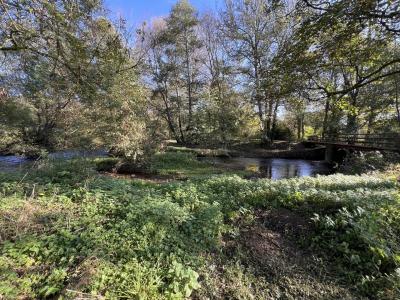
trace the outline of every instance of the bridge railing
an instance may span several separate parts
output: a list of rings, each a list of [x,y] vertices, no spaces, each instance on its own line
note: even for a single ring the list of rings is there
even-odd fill
[[[390,133],[386,134],[340,134],[321,136],[310,136],[309,141],[313,142],[329,144],[338,144],[360,146],[368,148],[384,149],[393,150],[400,150],[400,134],[394,133]]]

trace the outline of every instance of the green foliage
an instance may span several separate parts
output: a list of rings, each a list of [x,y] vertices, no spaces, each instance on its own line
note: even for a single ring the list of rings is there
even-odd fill
[[[400,270],[400,200],[399,196],[378,194],[368,196],[368,202],[359,198],[340,209],[321,216],[316,213],[314,220],[317,225],[317,232],[313,240],[313,246],[326,250],[335,259],[346,276],[358,284],[361,290],[367,295],[373,295],[380,299],[391,299],[392,294],[399,296]]]
[[[86,110],[86,117],[88,118],[83,129],[87,134],[94,141],[100,146],[112,150],[112,152],[138,165],[148,161],[152,155],[158,151],[161,143],[155,127],[156,125],[152,120],[148,111],[147,102],[148,94],[146,90],[140,83],[135,70],[124,72],[115,76],[112,81],[107,95],[98,99],[95,108],[91,107]]]
[[[40,153],[43,148],[49,151],[68,148],[101,148],[112,149],[120,155],[136,163],[140,163],[157,151],[160,143],[147,106],[148,95],[138,77],[137,70],[123,33],[125,29],[122,22],[117,26],[105,17],[101,16],[103,9],[102,2],[97,0],[68,2],[41,0],[37,1],[25,1],[16,6],[10,1],[5,1],[0,4],[0,53],[2,60],[0,78],[6,89],[1,89],[0,114],[0,131],[7,138],[0,142],[0,151],[13,154],[18,153],[30,155]],[[12,49],[12,59],[6,58],[8,52],[1,51],[10,46]],[[19,32],[18,40],[11,37],[15,30]],[[39,27],[41,34],[33,34]],[[22,78],[17,85],[15,77]],[[29,18],[29,23],[20,21]]]
[[[272,129],[272,136],[274,140],[292,140],[294,135],[293,134],[289,127],[287,127],[284,123],[280,122],[278,122],[275,127],[275,128]]]
[[[116,167],[120,159],[116,158],[101,158],[95,160],[96,170],[100,172],[112,172]]]
[[[151,176],[169,179],[180,179],[182,180],[190,178],[209,177],[212,175],[225,173],[242,175],[246,175],[250,173],[249,171],[233,170],[229,170],[222,167],[218,167],[206,160],[199,160],[197,155],[209,156],[220,155],[226,155],[226,151],[221,150],[199,149],[192,149],[180,147],[171,147],[168,152],[154,154],[151,159],[144,165],[139,166],[123,159],[113,158],[99,158],[94,161],[97,171],[102,172],[108,172],[133,175],[137,174],[147,176]]]
[[[146,297],[150,299],[182,299],[189,296],[193,290],[199,288],[197,273],[189,266],[198,264],[201,260],[196,254],[205,249],[216,247],[222,227],[221,215],[219,205],[207,201],[202,197],[193,197],[194,190],[173,189],[170,194],[153,187],[139,186],[128,182],[99,178],[93,181],[89,188],[85,188],[81,176],[87,173],[77,173],[71,178],[67,168],[61,175],[57,166],[40,173],[40,180],[45,183],[50,181],[54,184],[33,185],[3,182],[1,208],[4,213],[15,210],[18,204],[23,206],[20,213],[31,219],[22,225],[32,228],[24,232],[7,231],[8,242],[3,245],[1,265],[3,271],[1,277],[0,294],[10,299],[15,296],[40,297],[46,298],[61,292],[65,285],[74,281],[75,272],[79,271],[81,261],[96,256],[102,261],[93,272],[90,286],[85,286],[83,292],[100,293],[113,299],[123,297]],[[63,212],[52,209],[54,215],[51,219],[39,217],[45,215],[45,208],[38,203],[49,203],[63,199],[59,204],[67,210],[71,210],[69,202],[80,209],[71,211],[72,215],[62,217]],[[14,194],[24,197],[24,190],[35,190],[29,199],[14,202]],[[35,207],[33,214],[27,214],[27,204]],[[5,230],[13,224],[2,225],[2,236],[6,234]],[[18,223],[23,221],[16,211]],[[18,273],[20,268],[24,269],[22,276]]]
[[[400,154],[393,152],[384,152],[382,153],[377,151],[375,152],[364,152],[348,153],[343,161],[339,167],[339,171],[343,173],[350,174],[360,174],[368,172],[378,171],[382,171],[390,167],[400,163]]]
[[[177,152],[169,152],[156,154],[152,159],[151,164],[151,171],[163,175],[176,175],[180,176],[184,178],[186,177],[207,176],[211,174],[221,173],[223,170],[218,169],[214,167],[209,163],[205,162],[202,162],[198,160],[195,153],[189,152],[181,152],[180,150]]]
[[[357,283],[358,288],[368,296],[383,299],[398,294],[398,276],[400,248],[400,201],[397,183],[393,180],[370,176],[354,176],[336,175],[275,181],[265,180],[249,181],[236,176],[215,176],[159,185],[138,181],[124,180],[95,175],[87,161],[78,160],[42,165],[38,172],[30,173],[22,180],[20,174],[0,174],[0,236],[2,243],[0,249],[0,294],[7,299],[22,297],[31,298],[50,298],[62,295],[72,297],[82,293],[114,299],[126,298],[161,299],[184,299],[195,293],[206,295],[205,287],[210,284],[213,261],[206,259],[204,255],[216,255],[218,260],[227,247],[223,242],[223,235],[237,236],[241,233],[238,227],[254,222],[254,210],[284,207],[302,214],[305,219],[314,218],[316,226],[309,233],[310,242],[320,255],[329,254],[328,260],[336,262],[343,279],[349,283]],[[155,157],[153,166],[170,171],[199,163],[191,153],[171,153]],[[228,260],[225,281],[233,285],[237,275],[250,284],[259,277],[256,273],[252,274]],[[239,297],[251,295],[253,288],[242,286],[237,291],[231,285],[229,294]]]
[[[65,184],[84,183],[86,179],[90,178],[94,175],[94,171],[91,169],[92,163],[90,160],[82,158],[83,159],[53,159],[49,158],[41,160],[37,163],[37,168],[32,170],[32,176],[36,176],[36,180],[42,183],[61,183]]]
[[[157,169],[163,167],[167,169],[171,166],[183,167],[185,166],[195,164],[199,165],[203,164],[196,159],[196,155],[194,153],[176,152],[168,152],[163,154],[159,154],[154,157],[152,162],[152,166]]]

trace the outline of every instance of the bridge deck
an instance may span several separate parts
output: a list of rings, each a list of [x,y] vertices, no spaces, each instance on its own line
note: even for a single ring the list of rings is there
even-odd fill
[[[351,134],[338,134],[340,135],[323,137],[316,136],[310,137],[307,142],[309,143],[321,145],[331,145],[337,148],[347,148],[363,150],[377,150],[396,151],[400,151],[400,134]]]
[[[400,151],[400,148],[392,147],[381,146],[365,145],[358,144],[340,143],[332,141],[308,141],[306,142],[321,145],[331,145],[336,147],[343,148],[365,150],[377,150],[396,151]]]

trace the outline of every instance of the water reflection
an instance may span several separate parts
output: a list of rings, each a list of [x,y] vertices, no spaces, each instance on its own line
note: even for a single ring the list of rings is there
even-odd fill
[[[21,156],[0,156],[0,171],[8,171],[21,169],[26,166],[30,164],[34,161],[33,159],[29,159],[25,157]]]
[[[27,158],[23,156],[0,156],[0,171],[11,171],[20,170],[33,165],[36,160],[37,159]],[[51,159],[69,159],[81,157],[83,158],[92,157],[99,157],[107,155],[107,151],[103,150],[65,150],[67,151],[62,151],[51,153],[47,156]]]
[[[79,158],[98,157],[107,156],[108,152],[105,150],[67,150],[63,151],[60,151],[48,154],[49,158],[56,159],[69,159],[76,158],[81,157]]]
[[[201,158],[201,160],[211,161],[213,163],[221,166],[239,170],[246,170],[254,172],[259,177],[274,179],[290,178],[295,177],[314,176],[318,174],[325,175],[332,173],[331,167],[323,162],[319,161],[313,161],[297,159],[281,159],[273,158],[269,159],[249,158],[240,157],[236,158]],[[22,156],[0,156],[0,171],[11,171],[20,170],[30,166],[36,161],[33,159],[26,158]],[[106,156],[107,152],[103,150],[90,151],[80,150],[69,150],[49,154],[49,157],[55,159],[69,159],[79,157],[91,157]]]
[[[204,159],[212,162],[217,165],[223,166],[235,169],[247,170],[259,173],[260,177],[275,179],[279,179],[297,177],[314,176],[319,174],[322,175],[326,175],[332,173],[331,167],[322,161],[313,161],[298,159],[282,159],[274,158],[266,159],[237,157],[239,158],[231,158],[227,159],[223,158],[210,158]]]

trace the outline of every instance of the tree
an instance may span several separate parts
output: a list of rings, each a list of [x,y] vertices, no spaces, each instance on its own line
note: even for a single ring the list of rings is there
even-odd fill
[[[197,37],[197,30],[199,21],[195,9],[185,0],[181,0],[172,9],[169,16],[164,20],[159,20],[153,27],[147,30],[147,46],[149,50],[148,64],[151,71],[153,95],[154,105],[165,119],[172,135],[181,143],[190,143],[195,128],[194,119],[194,114],[202,83],[200,79],[200,53],[201,45],[200,41]]]
[[[317,1],[303,1],[296,6],[296,13],[300,22],[296,27],[293,41],[280,51],[281,70],[290,75],[296,83],[296,89],[316,107],[324,107],[323,135],[332,134],[342,131],[352,134],[374,130],[372,124],[381,119],[386,107],[393,107],[385,94],[391,90],[388,86],[382,83],[396,74],[398,67],[398,52],[394,48],[396,34],[381,27],[372,20],[355,21],[355,15],[350,16],[357,8],[357,1],[335,1],[325,4],[321,2],[316,6]],[[373,92],[376,98],[371,98],[371,92],[378,88],[380,94]]]
[[[398,38],[400,31],[400,18],[399,5],[397,1],[377,0],[360,1],[342,0],[338,0],[329,2],[316,0],[303,0],[298,3],[298,11],[302,14],[308,15],[303,19],[303,23],[298,35],[299,38],[294,47],[304,49],[301,45],[310,45],[313,41],[317,40],[319,35],[330,31],[330,42],[324,45],[325,50],[329,48],[334,52],[336,48],[339,49],[338,44],[350,39],[356,35],[364,34],[365,32],[372,31],[371,37],[375,36],[379,38],[384,37],[388,41]],[[398,54],[393,53],[384,57],[375,64],[374,68],[370,68],[365,72],[355,81],[350,86],[330,92],[331,95],[346,95],[352,91],[384,78],[400,73],[400,58]]]
[[[203,16],[200,23],[201,33],[200,37],[203,45],[205,53],[203,77],[203,82],[205,82],[205,93],[202,108],[202,112],[197,118],[197,123],[201,124],[202,129],[199,133],[204,140],[225,144],[239,137],[243,138],[249,129],[247,125],[252,118],[252,107],[242,99],[247,96],[234,88],[238,85],[238,79],[234,71],[234,67],[226,50],[226,42],[221,27],[222,25],[215,15],[208,13]]]
[[[228,0],[225,2],[226,8],[222,13],[222,17],[225,35],[229,42],[229,55],[234,59],[237,64],[237,69],[246,81],[246,87],[250,90],[252,102],[256,107],[261,127],[261,135],[264,141],[272,140],[272,133],[279,105],[279,100],[276,96],[276,91],[272,91],[275,84],[271,72],[273,68],[272,60],[278,52],[277,48],[280,43],[278,33],[283,31],[279,30],[282,24],[279,23],[283,7],[276,1],[258,0],[242,1],[232,1]]]
[[[285,106],[286,110],[286,111],[290,113],[293,117],[295,122],[295,126],[297,133],[297,139],[300,140],[304,139],[305,135],[305,120],[307,103],[303,99],[299,98],[294,98],[294,97],[288,100]]]
[[[187,131],[190,132],[193,128],[193,112],[196,99],[196,93],[200,83],[197,79],[198,75],[198,60],[196,56],[196,50],[200,49],[201,45],[196,32],[199,21],[195,9],[191,6],[187,0],[180,0],[172,9],[170,15],[167,20],[167,42],[172,46],[169,54],[175,57],[177,65],[179,76],[184,84],[186,89],[186,93],[188,110]]]
[[[151,120],[147,118],[146,93],[137,79],[136,64],[123,34],[123,23],[115,25],[102,15],[102,7],[100,1],[0,1],[1,18],[0,33],[1,38],[0,55],[13,58],[13,63],[4,64],[0,76],[8,91],[7,101],[1,104],[9,113],[1,121],[18,133],[21,142],[29,146],[41,147],[51,151],[57,148],[91,146],[114,148],[122,155],[137,162],[144,156],[145,146],[155,144],[147,142]],[[12,117],[20,113],[25,117],[18,119]],[[153,141],[159,141],[152,136]]]
[[[112,85],[107,94],[98,101],[94,107],[89,107],[85,109],[86,121],[85,128],[89,137],[93,140],[98,140],[100,145],[112,150],[112,153],[122,156],[126,159],[137,164],[142,164],[148,161],[153,154],[158,151],[161,143],[158,130],[154,119],[148,105],[148,90],[141,84],[135,71],[131,71],[121,73],[116,76]]]

